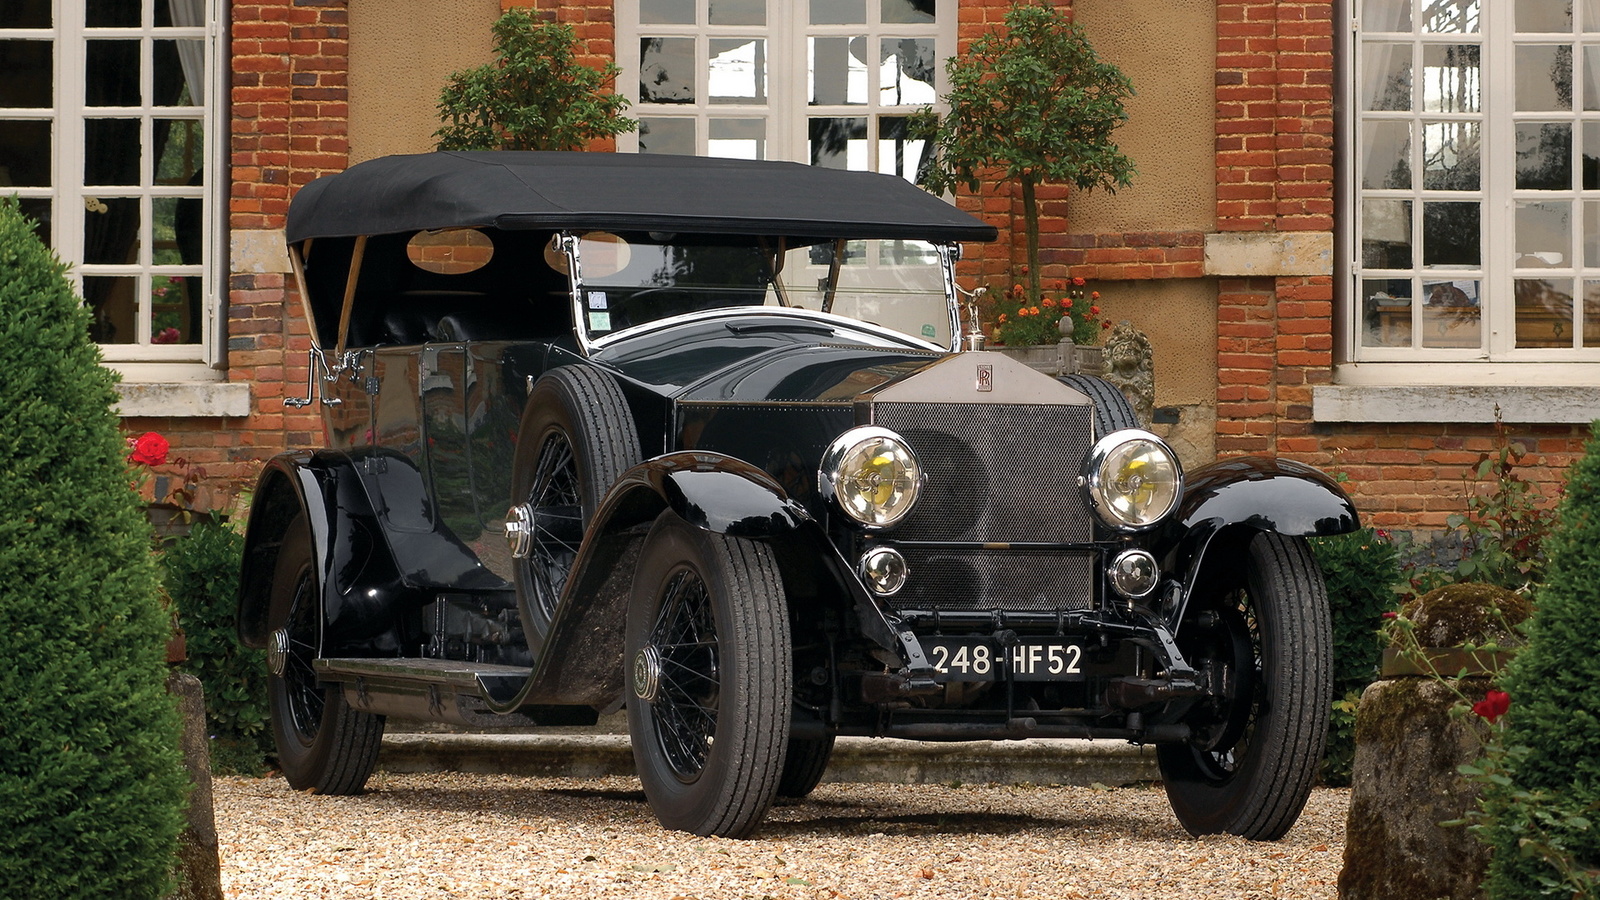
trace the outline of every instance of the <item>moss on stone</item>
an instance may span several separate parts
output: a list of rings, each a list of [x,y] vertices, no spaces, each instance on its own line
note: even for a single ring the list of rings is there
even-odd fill
[[[1447,585],[1416,598],[1404,607],[1402,614],[1412,622],[1418,643],[1425,647],[1449,647],[1494,644],[1504,647],[1516,646],[1523,640],[1516,628],[1532,614],[1532,607],[1528,599],[1514,592],[1489,584],[1464,583]]]

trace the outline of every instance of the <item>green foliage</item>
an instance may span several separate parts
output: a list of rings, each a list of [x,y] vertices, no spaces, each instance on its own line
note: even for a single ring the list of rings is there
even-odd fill
[[[1122,71],[1098,58],[1082,29],[1047,2],[1014,4],[1005,17],[1003,31],[987,33],[974,40],[967,54],[951,58],[946,65],[951,88],[944,98],[950,110],[942,120],[928,107],[913,117],[912,134],[932,141],[932,158],[919,175],[924,185],[941,194],[959,184],[976,191],[984,170],[999,169],[1004,177],[1021,182],[1028,253],[1028,299],[1041,300],[1037,185],[1044,182],[1065,183],[1086,191],[1099,187],[1110,191],[1130,185],[1135,166],[1112,140],[1112,132],[1128,118],[1123,104],[1135,91]]]
[[[608,90],[620,70],[610,63],[595,69],[576,60],[574,31],[570,25],[540,21],[527,9],[513,8],[499,18],[494,26],[496,62],[451,75],[437,106],[443,126],[435,133],[439,150],[580,150],[590,140],[633,130],[637,123],[621,115],[628,101]]]
[[[0,199],[0,428],[0,660],[0,885],[3,897],[159,898],[169,883],[188,785],[179,757],[179,718],[166,688],[165,650],[171,620],[161,605],[150,531],[132,489],[123,440],[112,412],[114,380],[88,336],[89,318],[65,277],[65,266],[40,242],[14,199]]]
[[[1492,584],[1512,590],[1525,590],[1544,581],[1545,555],[1543,545],[1554,524],[1553,512],[1541,505],[1542,496],[1535,485],[1521,478],[1516,470],[1527,454],[1522,444],[1510,440],[1496,408],[1495,452],[1484,454],[1477,465],[1466,473],[1467,488],[1466,513],[1449,516],[1448,525],[1463,532],[1463,551],[1451,574],[1457,582],[1473,581]],[[1480,494],[1472,489],[1473,484],[1490,483],[1491,491]]]
[[[1332,616],[1334,672],[1334,696],[1341,699],[1334,703],[1332,726],[1322,771],[1323,782],[1332,785],[1348,785],[1354,752],[1354,703],[1368,684],[1376,679],[1382,649],[1378,635],[1384,613],[1393,606],[1400,577],[1397,549],[1386,534],[1369,527],[1347,534],[1310,540],[1327,586]]]
[[[273,752],[267,701],[264,652],[241,647],[237,638],[237,599],[244,541],[242,535],[209,517],[196,521],[189,534],[172,542],[162,556],[163,579],[168,596],[175,602],[186,640],[187,659],[182,668],[201,680],[205,693],[212,768],[219,773],[260,774],[265,766],[265,757]]]
[[[1479,832],[1493,847],[1488,886],[1491,898],[1600,897],[1600,791],[1600,694],[1595,685],[1600,682],[1600,619],[1594,611],[1595,586],[1600,583],[1600,442],[1592,438],[1584,456],[1571,467],[1556,529],[1549,540],[1548,580],[1536,594],[1536,608],[1528,627],[1528,644],[1510,664],[1501,684],[1511,699],[1503,736],[1504,754],[1475,773],[1485,781],[1482,803],[1486,821]]]

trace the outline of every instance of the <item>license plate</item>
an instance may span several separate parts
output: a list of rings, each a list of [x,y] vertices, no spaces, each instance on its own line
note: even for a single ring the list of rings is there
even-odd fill
[[[940,638],[923,639],[924,649],[938,676],[938,681],[975,682],[1004,680],[1008,678],[1019,681],[1073,681],[1085,678],[1082,645],[1057,639],[1025,639],[1009,648],[1001,648],[995,641],[979,638]]]

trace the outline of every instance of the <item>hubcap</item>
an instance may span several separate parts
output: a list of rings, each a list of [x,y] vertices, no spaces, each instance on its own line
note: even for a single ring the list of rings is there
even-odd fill
[[[526,559],[531,554],[533,539],[533,514],[529,504],[525,503],[513,507],[508,511],[505,526],[505,535],[513,558]]]
[[[290,649],[290,638],[286,628],[278,628],[271,633],[266,651],[266,662],[271,674],[278,677],[283,677],[287,667]]]
[[[634,658],[632,670],[633,690],[638,698],[647,702],[653,702],[658,698],[661,674],[661,656],[655,646],[651,645],[641,649]]]

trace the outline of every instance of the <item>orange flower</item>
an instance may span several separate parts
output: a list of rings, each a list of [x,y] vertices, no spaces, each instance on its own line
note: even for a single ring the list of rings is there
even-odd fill
[[[998,323],[1002,324],[1006,322],[1008,316],[1004,313],[1001,313],[998,318]]]
[[[1021,296],[1023,293],[1023,287],[1020,283],[1018,284],[1014,284],[1012,288],[1013,295],[1017,296]]]
[[[1064,282],[1058,280],[1054,284],[1054,290],[1058,291],[1062,291],[1065,287]]]
[[[1071,298],[1067,298],[1062,301],[1062,306],[1064,309],[1068,309],[1072,308],[1073,304],[1073,300]]]
[[[1103,330],[1110,329],[1112,326],[1109,321],[1101,321],[1101,327]]]
[[[1090,308],[1090,315],[1099,315],[1101,311],[1097,305],[1092,305]]]
[[[1091,299],[1097,300],[1100,299],[1100,292],[1096,291],[1090,293]]]
[[[1049,308],[1054,308],[1056,305],[1056,301],[1047,297],[1042,300],[1042,306]]]
[[[1036,316],[1040,315],[1040,308],[1036,306],[1029,308],[1029,314],[1032,316]]]
[[[1075,277],[1071,279],[1074,286],[1081,287],[1085,285],[1086,283],[1085,279],[1081,277]]]

